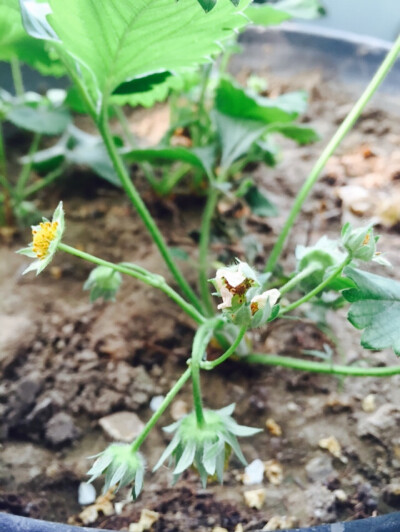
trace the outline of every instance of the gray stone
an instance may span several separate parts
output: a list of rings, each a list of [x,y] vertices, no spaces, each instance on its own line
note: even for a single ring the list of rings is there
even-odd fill
[[[34,342],[37,330],[35,324],[27,318],[22,316],[16,316],[0,315],[0,329],[1,333],[0,338],[0,370],[4,370],[15,358],[20,350],[29,348]]]
[[[123,411],[104,417],[99,420],[99,424],[107,435],[114,440],[124,442],[130,442],[134,440],[137,435],[141,432],[144,427],[144,424],[136,414],[128,411]]]
[[[334,471],[332,464],[332,459],[326,454],[317,456],[308,462],[305,467],[308,479],[313,482],[317,482],[326,480]]]
[[[377,439],[387,446],[390,447],[397,442],[399,437],[400,415],[400,408],[397,404],[388,403],[381,406],[372,414],[359,420],[357,429],[359,437],[364,437],[371,436]]]
[[[71,443],[80,436],[80,430],[76,427],[72,418],[70,415],[64,412],[60,412],[52,417],[46,425],[45,436],[46,441],[52,446],[57,447]]]

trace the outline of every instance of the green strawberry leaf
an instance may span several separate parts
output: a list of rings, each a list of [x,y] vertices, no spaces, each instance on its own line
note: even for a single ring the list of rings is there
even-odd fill
[[[361,339],[361,345],[367,349],[380,350],[391,346],[396,354],[400,356],[400,282],[360,270],[347,267],[344,271],[345,275],[351,279],[358,287],[343,291],[343,296],[352,303],[348,316],[350,323],[359,330],[364,329]]]
[[[242,0],[236,8],[231,2],[219,2],[211,12],[206,14],[195,0],[181,0],[177,3],[170,0],[137,0],[130,2],[123,0],[67,0],[49,0],[51,14],[47,15],[47,21],[61,42],[58,46],[65,50],[72,60],[78,61],[86,81],[92,78],[93,86],[91,92],[98,99],[102,96],[107,98],[121,84],[136,78],[163,71],[169,71],[208,62],[212,56],[220,52],[222,42],[231,37],[234,31],[246,25],[248,21],[242,11],[249,5],[249,0]],[[31,28],[35,15],[25,9],[25,17],[28,17]],[[41,38],[51,39],[48,29],[44,28]]]
[[[215,105],[218,111],[230,116],[245,119],[257,120],[269,124],[277,122],[282,123],[290,122],[306,110],[307,102],[307,94],[302,91],[285,94],[274,98],[268,98],[257,95],[241,87],[234,81],[224,77],[217,88]]]

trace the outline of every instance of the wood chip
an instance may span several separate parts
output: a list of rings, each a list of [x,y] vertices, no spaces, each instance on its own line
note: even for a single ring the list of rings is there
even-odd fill
[[[262,530],[265,531],[286,530],[286,529],[295,527],[298,523],[296,517],[286,516],[273,516],[267,523]]]
[[[282,436],[282,430],[279,424],[272,418],[268,418],[266,421],[266,427],[270,434],[278,437]]]
[[[276,459],[272,459],[264,462],[265,473],[267,478],[270,483],[276,486],[281,484],[283,477],[283,470],[282,466],[279,461],[275,460]]]
[[[265,491],[262,487],[261,489],[251,490],[244,492],[244,496],[245,504],[251,508],[254,508],[260,510],[262,507],[264,503],[266,498],[266,493]]]

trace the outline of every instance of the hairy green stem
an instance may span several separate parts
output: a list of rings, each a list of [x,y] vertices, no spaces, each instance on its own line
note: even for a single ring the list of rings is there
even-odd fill
[[[321,154],[303,185],[298,194],[282,230],[272,250],[265,268],[265,272],[272,272],[283,250],[284,244],[301,209],[303,204],[320,175],[327,162],[344,138],[353,126],[365,107],[384,79],[395,61],[400,52],[400,34],[389,52],[365,90]]]
[[[340,275],[343,270],[351,261],[351,257],[349,255],[333,272],[333,273],[317,286],[303,297],[280,310],[278,316],[279,317],[293,310],[309,300],[320,292],[333,281],[336,277]]]
[[[2,122],[0,119],[0,183],[4,190],[3,195],[3,205],[2,212],[0,212],[1,223],[5,223],[7,225],[12,225],[13,221],[13,214],[11,204],[11,193],[12,191],[7,179],[7,167],[5,149],[3,137],[3,131]]]
[[[192,318],[199,324],[203,323],[205,319],[191,304],[187,302],[174,290],[170,287],[162,276],[156,275],[146,271],[146,274],[141,272],[141,268],[136,269],[131,267],[115,264],[92,255],[60,242],[58,249],[85,260],[101,266],[105,266],[119,272],[135,278],[151,286],[159,289],[171,298],[176,303]]]
[[[245,326],[241,328],[237,337],[230,347],[219,357],[215,360],[211,361],[205,361],[200,363],[200,368],[206,370],[211,370],[221,364],[231,356],[236,350],[245,335],[247,331],[247,327]]]
[[[210,289],[210,284],[208,281],[208,274],[209,262],[208,258],[210,241],[211,223],[217,203],[219,191],[211,185],[208,191],[208,195],[205,208],[203,214],[200,232],[199,253],[199,287],[202,300],[207,312],[210,316],[214,314],[214,309]]]
[[[208,320],[200,326],[196,332],[193,342],[190,364],[192,373],[192,382],[193,400],[195,413],[198,427],[202,427],[205,421],[204,418],[202,398],[200,379],[200,369],[207,347],[216,327],[220,324],[220,317],[215,317]]]
[[[132,444],[132,451],[137,452],[143,443],[154,426],[180,390],[188,380],[191,375],[191,368],[187,368],[186,370],[170,390],[165,397],[159,408],[154,413],[146,424],[144,428],[140,434],[135,440]]]
[[[17,57],[18,56],[13,56],[10,61],[11,67],[11,71],[15,90],[16,94],[19,98],[23,96],[25,91],[24,88],[22,74],[19,61]]]
[[[310,275],[321,267],[319,263],[315,262],[311,262],[309,265],[295,275],[285,284],[278,289],[282,295],[292,290],[299,283],[304,279]]]
[[[128,173],[121,157],[115,145],[110,129],[106,113],[103,114],[98,123],[98,127],[114,167],[125,191],[138,213],[152,237],[170,271],[184,294],[196,309],[201,311],[201,305],[196,295],[193,291],[177,266],[153,218],[148,210],[136,188],[133,184]]]
[[[35,133],[28,153],[27,160],[23,166],[17,181],[16,188],[16,197],[21,200],[24,196],[24,190],[26,186],[27,182],[29,178],[33,163],[33,156],[37,151],[39,147],[41,136],[39,133]]]
[[[396,366],[379,367],[375,368],[365,368],[358,366],[348,366],[317,362],[283,356],[269,354],[255,353],[239,359],[249,363],[284,367],[292,369],[317,373],[338,375],[360,377],[389,377],[400,373],[400,365]]]

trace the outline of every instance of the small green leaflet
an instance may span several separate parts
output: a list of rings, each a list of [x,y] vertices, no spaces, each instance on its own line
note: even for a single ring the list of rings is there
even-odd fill
[[[243,119],[248,119],[261,121],[267,124],[276,123],[283,123],[290,122],[306,110],[307,104],[307,93],[301,91],[289,93],[273,98],[268,98],[256,95],[241,87],[233,80],[228,78],[223,78],[217,88],[216,95],[215,106],[218,111],[227,115]]]
[[[344,271],[345,275],[355,282],[358,287],[343,291],[343,296],[352,303],[348,316],[349,321],[358,329],[364,329],[361,339],[361,345],[367,349],[380,350],[391,346],[396,354],[400,356],[400,282],[360,270],[347,267]]]
[[[255,24],[265,26],[278,25],[284,21],[292,18],[311,19],[317,18],[325,12],[319,0],[281,0],[272,4],[265,4],[261,6],[256,5],[252,5],[246,10],[246,14]]]

